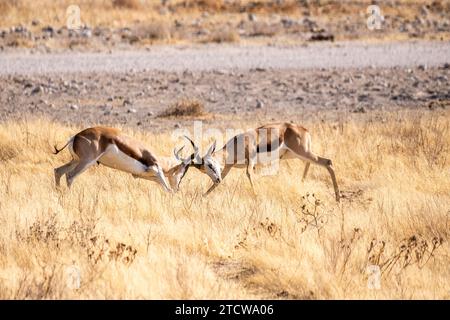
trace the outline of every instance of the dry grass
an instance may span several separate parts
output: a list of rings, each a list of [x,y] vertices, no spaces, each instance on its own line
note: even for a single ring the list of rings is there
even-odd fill
[[[156,20],[144,25],[138,27],[134,32],[134,36],[136,36],[141,42],[145,42],[145,40],[171,40],[171,32],[170,25],[167,21],[163,20]]]
[[[228,21],[231,15],[241,14],[245,17],[250,11],[259,15],[270,15],[276,13],[293,16],[302,16],[305,9],[310,10],[311,15],[321,20],[331,20],[351,16],[358,17],[372,1],[366,0],[345,2],[333,0],[316,2],[308,0],[307,5],[300,5],[297,0],[274,1],[270,0],[248,0],[234,1],[212,0],[169,0],[164,7],[161,1],[145,0],[80,0],[75,3],[81,8],[81,21],[91,26],[100,26],[121,27],[128,26],[136,21],[150,21],[161,16],[161,10],[165,9],[170,17],[179,19],[190,15],[193,19],[201,13],[206,11],[214,13],[214,21],[219,14],[224,22]],[[0,0],[0,27],[7,27],[19,25],[30,25],[33,20],[39,20],[42,25],[65,26],[65,15],[67,7],[74,3],[70,0],[62,0],[58,1],[48,0],[33,1],[29,0]],[[420,8],[424,5],[428,5],[430,12],[437,13],[450,10],[450,4],[440,1],[429,1],[421,0],[412,2],[407,0],[399,0],[389,4],[382,5],[383,11],[390,16],[400,16],[414,19],[419,13]]]
[[[132,9],[140,9],[142,6],[142,2],[139,0],[112,0],[112,4],[114,7]]]
[[[61,143],[80,128],[71,128],[45,121],[0,124],[0,298],[318,298],[356,298],[449,299],[450,257],[450,148],[449,111],[418,114],[382,114],[371,122],[308,123],[317,152],[332,158],[344,198],[340,205],[336,205],[326,170],[313,166],[306,182],[298,181],[304,164],[294,159],[283,165],[278,176],[256,179],[257,198],[253,196],[243,171],[232,171],[222,187],[205,199],[200,196],[211,182],[193,168],[188,172],[179,193],[172,195],[164,193],[156,185],[100,166],[90,169],[79,178],[69,192],[64,186],[60,192],[54,188],[53,169],[69,159],[67,150],[55,157],[50,153],[53,142]],[[174,145],[167,135],[130,132],[162,155],[169,155]],[[379,265],[382,276],[380,290],[368,289],[367,267],[373,264]],[[72,290],[67,272],[75,267],[81,271],[81,288]],[[246,122],[242,127],[255,126]]]
[[[228,27],[220,29],[218,29],[214,30],[210,35],[205,38],[202,42],[206,43],[210,42],[219,43],[231,43],[238,42],[240,41],[240,37],[238,32],[235,29]]]
[[[158,116],[163,117],[197,117],[202,116],[206,114],[204,106],[202,102],[196,99],[190,99],[186,98],[178,101],[169,107]]]

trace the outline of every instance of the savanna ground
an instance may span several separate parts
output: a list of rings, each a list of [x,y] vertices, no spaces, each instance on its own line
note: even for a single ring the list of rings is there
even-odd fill
[[[43,52],[71,50],[78,51],[93,51],[124,50],[136,48],[150,48],[154,44],[173,44],[186,45],[210,43],[227,43],[289,45],[305,44],[314,41],[366,40],[372,41],[415,40],[420,39],[446,41],[450,39],[450,2],[440,0],[431,1],[421,0],[417,1],[401,0],[377,2],[384,20],[381,29],[372,31],[367,28],[367,21],[370,15],[366,8],[374,2],[369,0],[349,1],[282,0],[278,1],[268,0],[98,0],[59,1],[43,0],[38,1],[26,0],[0,0],[0,51],[28,50],[32,52]],[[77,5],[80,10],[75,21],[71,10],[67,15],[67,10],[70,5]],[[66,26],[68,19],[76,22],[78,31],[68,30]]]
[[[349,65],[342,68],[298,68],[294,63],[285,69],[236,67],[209,70],[187,63],[185,71],[162,70],[94,71],[82,63],[88,56],[79,55],[80,70],[72,72],[27,71],[37,61],[15,61],[15,54],[67,51],[156,50],[153,45],[174,45],[179,50],[211,43],[231,42],[235,46],[309,47],[311,41],[356,40],[370,42],[407,40],[414,52],[414,39],[448,42],[450,31],[449,1],[391,1],[378,3],[385,18],[382,30],[370,31],[366,26],[368,1],[306,1],[148,0],[80,1],[82,29],[75,31],[66,29],[66,9],[73,1],[0,1],[0,52],[11,67],[0,71],[0,299],[145,298],[160,299],[368,299],[450,299],[450,94],[448,88],[450,61],[423,63],[408,54],[409,63],[394,67]],[[234,170],[209,197],[201,197],[212,182],[194,168],[190,169],[176,194],[164,193],[158,185],[97,165],[78,177],[71,190],[55,188],[53,170],[70,159],[68,150],[53,156],[53,144],[63,145],[77,130],[97,124],[116,126],[142,141],[158,155],[170,156],[174,147],[186,142],[170,140],[173,129],[192,129],[194,120],[203,120],[203,129],[249,128],[273,121],[291,121],[304,125],[311,132],[315,152],[333,160],[342,198],[336,204],[328,172],[312,165],[307,181],[301,182],[304,163],[296,159],[283,162],[277,176],[258,176],[254,196],[243,170]],[[380,50],[382,62],[396,54],[394,45],[391,53]],[[215,51],[225,47],[220,44],[207,47]],[[205,147],[212,141],[196,141]]]
[[[316,152],[333,159],[343,197],[340,205],[335,202],[327,171],[313,165],[306,182],[299,181],[305,163],[294,159],[282,164],[278,176],[261,177],[256,180],[257,196],[253,196],[243,170],[232,171],[223,185],[207,198],[201,197],[211,181],[194,169],[189,170],[177,194],[166,194],[155,184],[134,179],[129,175],[99,166],[91,169],[78,178],[70,191],[63,187],[60,191],[54,187],[53,169],[69,159],[68,151],[54,157],[51,146],[55,142],[61,143],[82,127],[64,126],[47,120],[7,121],[0,124],[0,220],[0,298],[186,298],[241,298],[350,299],[355,298],[450,299],[450,255],[450,134],[449,113],[446,109],[434,111],[373,112],[360,121],[342,118],[339,122],[305,122],[312,134]],[[125,131],[143,141],[159,154],[170,155],[175,144],[168,133],[151,133],[124,127]],[[381,288],[377,290],[368,287],[370,265],[379,265],[381,273]],[[80,288],[74,290],[67,273],[75,268],[81,272]],[[247,128],[259,123],[233,122],[230,126]]]

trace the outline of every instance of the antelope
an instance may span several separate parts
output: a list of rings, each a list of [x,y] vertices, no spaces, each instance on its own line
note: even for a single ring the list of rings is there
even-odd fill
[[[213,180],[213,184],[204,195],[206,196],[214,190],[228,174],[232,168],[246,168],[246,174],[254,193],[253,174],[256,165],[264,164],[265,160],[257,162],[265,153],[265,159],[270,158],[277,160],[293,159],[294,158],[306,161],[305,169],[303,173],[302,182],[306,177],[311,163],[324,167],[330,174],[334,189],[336,201],[339,202],[340,198],[339,190],[331,160],[317,155],[311,150],[311,136],[307,129],[299,125],[288,123],[277,123],[273,124],[268,124],[235,136],[228,141],[220,150],[215,151],[215,141],[204,157],[198,157],[198,149],[194,142],[188,138],[192,145],[196,153],[190,165],[195,167],[207,175]],[[277,154],[273,154],[272,151],[277,151]]]
[[[68,187],[70,188],[75,178],[92,166],[97,163],[112,168],[129,173],[135,178],[140,178],[145,179],[159,183],[166,192],[178,191],[180,183],[188,169],[192,158],[198,157],[195,153],[191,158],[182,159],[179,154],[184,147],[174,151],[175,159],[164,157],[157,157],[137,140],[125,135],[118,129],[106,127],[93,127],[84,130],[71,137],[67,143],[60,149],[54,146],[55,150],[54,154],[57,154],[68,146],[73,159],[59,168],[54,169],[56,187],[60,187],[60,178],[65,174]]]

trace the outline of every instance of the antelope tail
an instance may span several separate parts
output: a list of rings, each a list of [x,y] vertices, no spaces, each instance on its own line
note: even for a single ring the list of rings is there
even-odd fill
[[[70,140],[69,138],[69,141],[60,149],[57,148],[57,145],[54,145],[54,147],[55,151],[52,153],[56,155],[57,154],[61,151],[66,148],[73,139],[72,137]]]

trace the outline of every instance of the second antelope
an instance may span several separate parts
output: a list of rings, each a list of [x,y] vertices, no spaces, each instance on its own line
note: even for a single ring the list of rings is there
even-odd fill
[[[64,147],[60,149],[55,148],[55,155],[68,146],[73,159],[64,165],[54,170],[56,186],[59,186],[61,178],[65,173],[67,184],[70,188],[75,178],[89,168],[97,163],[132,174],[136,178],[142,178],[157,182],[168,192],[177,191],[181,181],[189,167],[192,157],[185,159],[180,158],[179,154],[182,148],[174,151],[175,158],[158,157],[138,141],[130,137],[125,135],[118,129],[106,127],[92,127],[84,130],[71,137]]]
[[[268,124],[235,136],[231,139],[219,150],[215,152],[215,142],[203,158],[198,157],[198,149],[194,142],[189,139],[196,152],[196,159],[191,164],[210,176],[214,183],[205,194],[206,195],[213,191],[227,175],[233,167],[246,169],[246,174],[249,180],[253,190],[254,189],[252,176],[254,171],[255,165],[274,161],[297,158],[306,161],[306,164],[303,175],[303,181],[306,177],[311,163],[313,163],[326,168],[330,175],[334,189],[336,201],[339,202],[340,198],[339,190],[331,160],[317,155],[312,151],[311,144],[311,136],[307,129],[299,125],[288,123],[280,123],[276,124]]]

